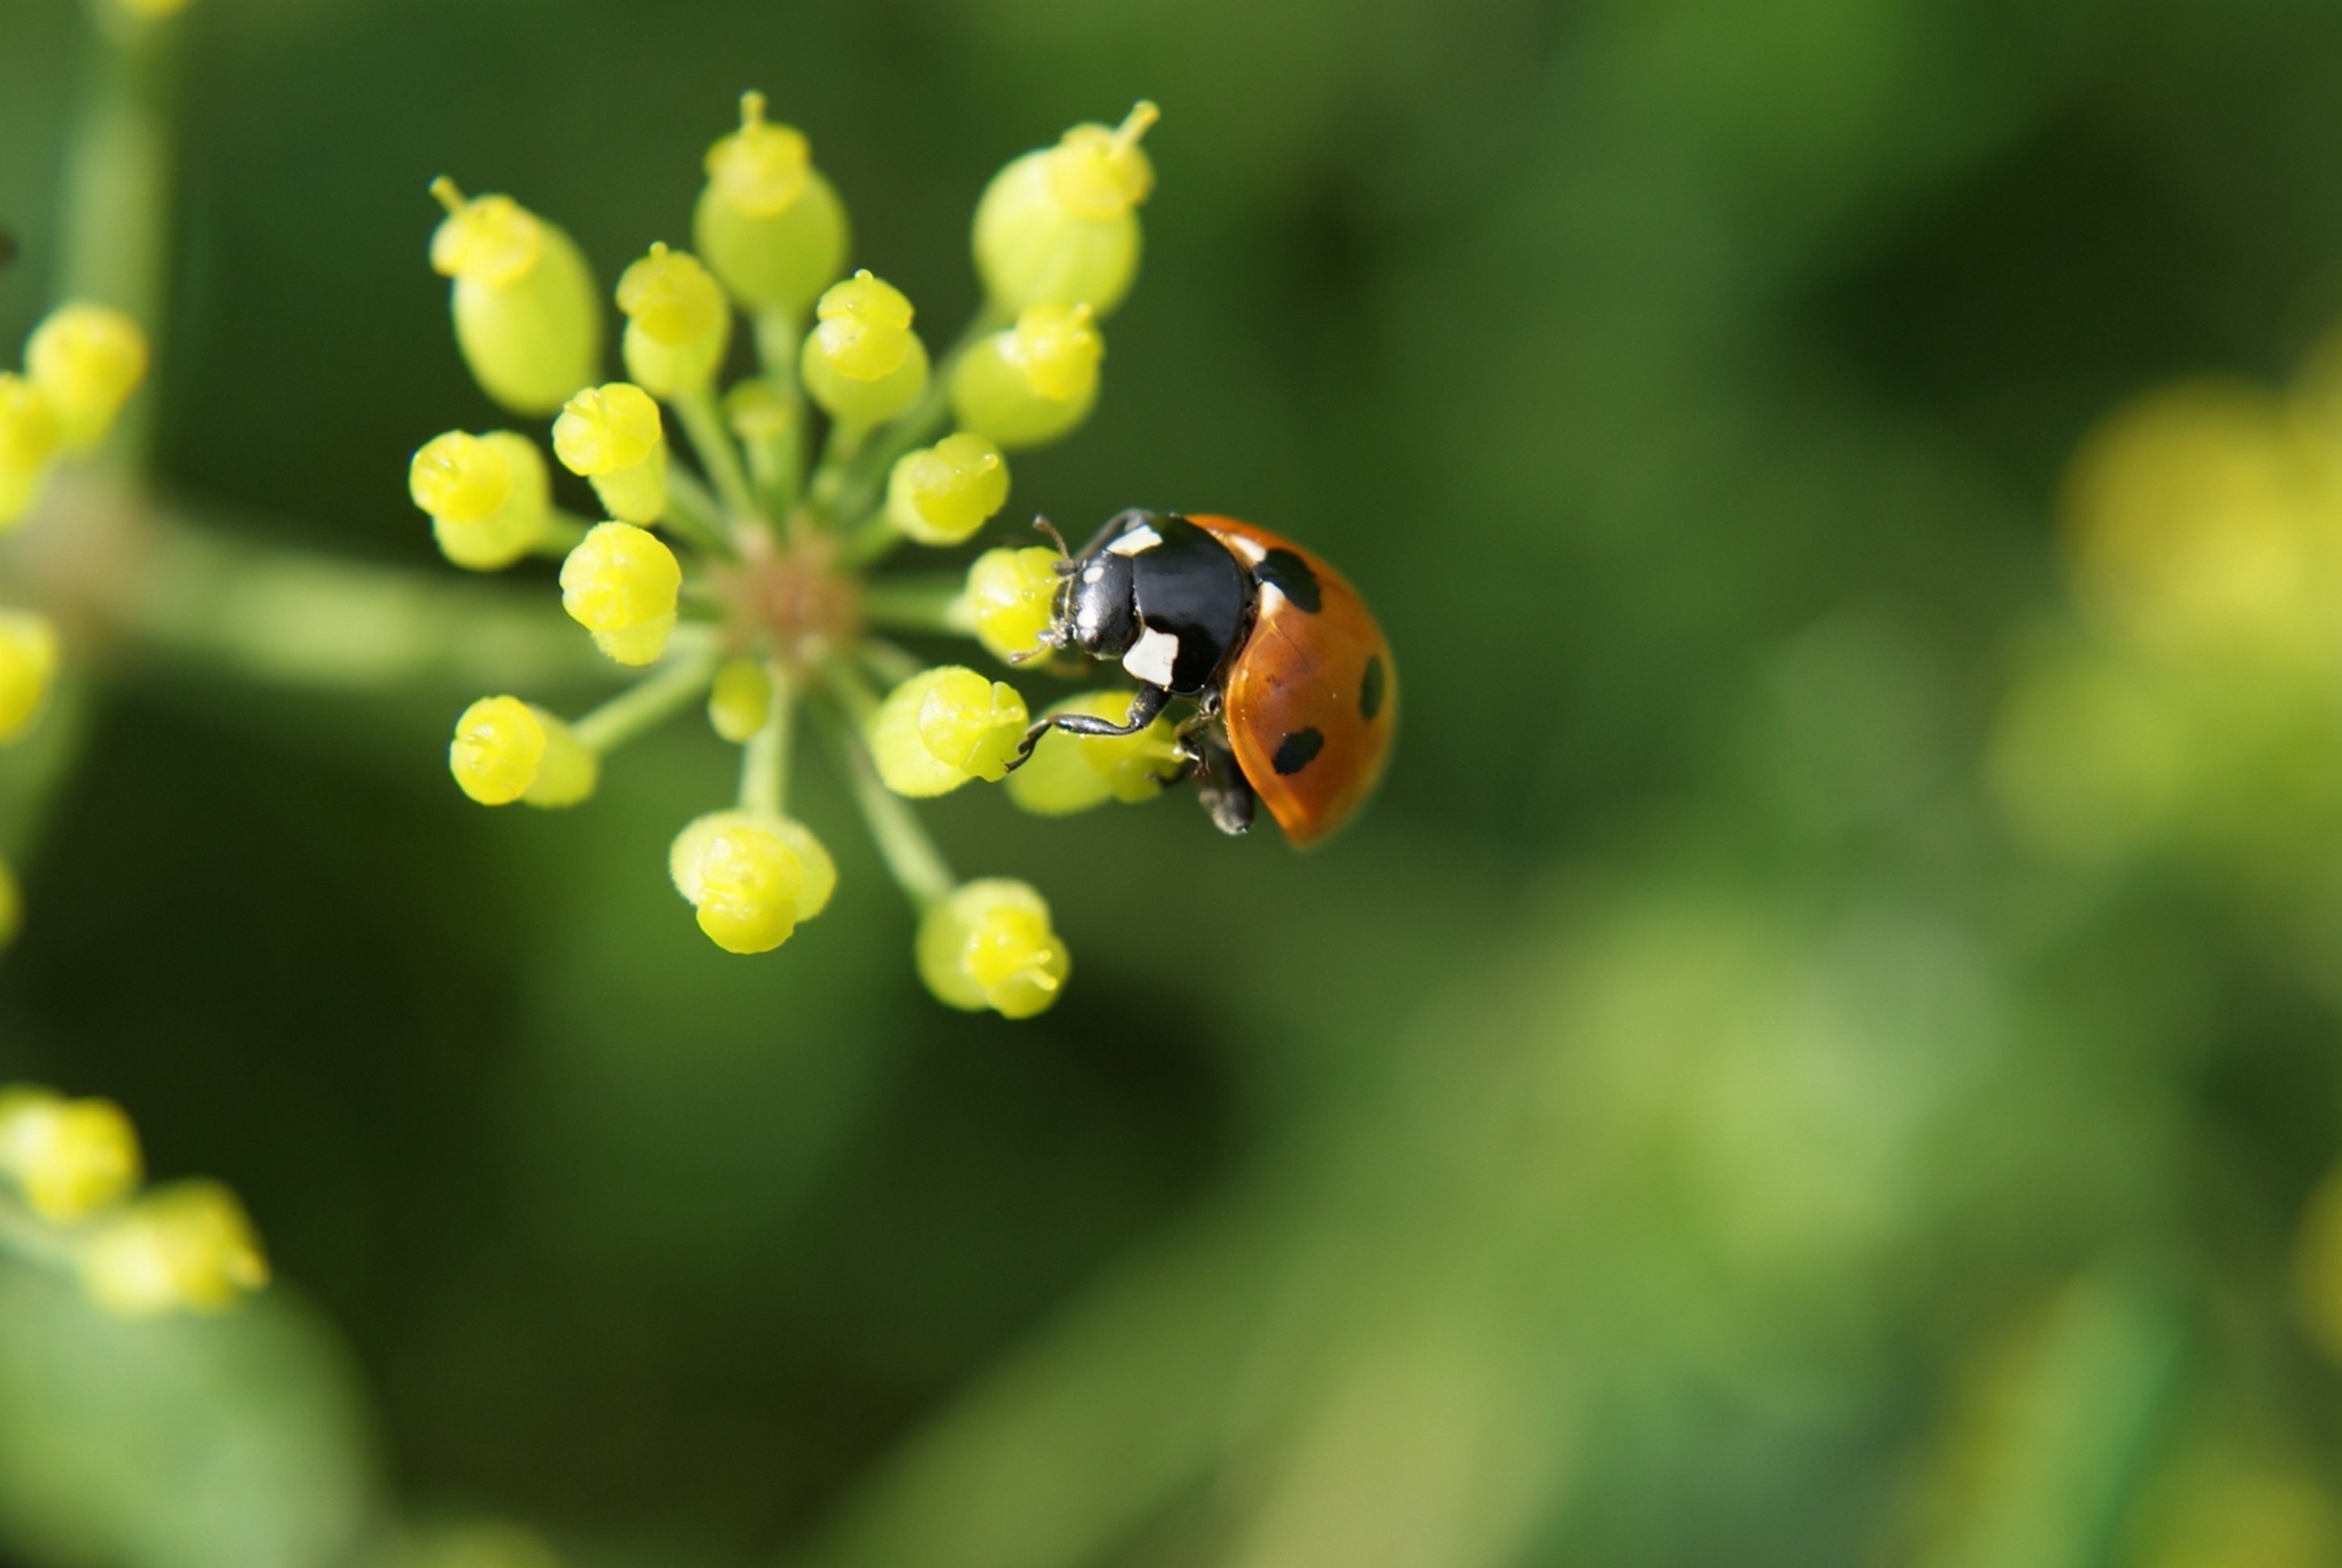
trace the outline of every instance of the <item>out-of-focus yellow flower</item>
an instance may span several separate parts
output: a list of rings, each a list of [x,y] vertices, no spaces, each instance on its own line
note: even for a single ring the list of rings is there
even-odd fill
[[[45,616],[28,611],[0,609],[0,744],[16,739],[27,730],[45,706],[59,662],[58,640],[54,625]]]
[[[231,1307],[266,1284],[270,1272],[250,1222],[236,1196],[216,1182],[187,1181],[155,1189],[97,1227],[82,1248],[79,1263],[84,1288],[101,1307],[124,1316],[149,1316],[177,1310],[216,1311]]]
[[[194,0],[118,0],[124,9],[135,15],[150,20],[161,20],[173,16],[188,8]]]
[[[576,804],[592,796],[598,782],[599,760],[565,723],[551,714],[508,695],[475,701],[458,719],[449,752],[450,771],[464,794],[480,804],[496,806],[519,802],[545,809]]]
[[[51,464],[63,442],[63,428],[60,417],[45,394],[25,378],[12,372],[0,372],[0,531],[24,518],[38,497]]]
[[[751,91],[742,96],[742,127],[714,144],[706,158],[707,182],[695,212],[695,243],[732,295],[752,309],[777,309],[797,318],[843,268],[848,245],[847,217],[834,188],[811,163],[808,141],[797,129],[765,120],[764,95]]]
[[[552,439],[555,455],[569,471],[588,479],[609,515],[618,521],[646,525],[658,520],[666,511],[668,450],[658,404],[646,392],[630,383],[619,382],[583,391],[569,399],[554,423]]]
[[[55,308],[35,330],[26,345],[26,373],[59,416],[62,449],[70,452],[85,452],[98,445],[148,370],[149,352],[146,336],[137,324],[121,311],[89,303],[73,302]]]
[[[468,199],[444,176],[431,189],[448,212],[431,240],[431,261],[435,271],[452,279],[451,307],[459,347],[475,377],[491,397],[519,414],[551,414],[575,391],[595,380],[601,353],[601,319],[594,279],[580,252],[566,233],[502,195]]]
[[[731,311],[716,281],[694,255],[655,243],[647,255],[629,266],[619,281],[616,302],[629,319],[622,349],[630,377],[653,395],[668,398],[698,394],[708,391],[730,340]]]
[[[966,883],[924,913],[916,937],[916,962],[923,981],[940,1002],[965,1011],[994,1010],[1011,1019],[1028,1018],[1051,1007],[1061,994],[1071,969],[1068,950],[1052,929],[1047,904],[1029,884],[996,877]]]
[[[1131,804],[1153,798],[1186,767],[1172,724],[1160,716],[1145,728],[1129,736],[1084,737],[1053,728],[1042,736],[1026,764],[1007,777],[1006,787],[1013,804],[1041,816],[1071,814],[1116,800]],[[1131,696],[1128,692],[1103,691],[1076,696],[1051,705],[1045,716],[1073,712],[1121,723],[1127,717]]]
[[[1096,404],[1104,344],[1088,306],[1038,305],[1021,312],[1015,327],[980,339],[960,360],[950,386],[954,413],[962,427],[985,434],[1008,450],[1032,448],[1059,439],[1079,425]]]
[[[648,665],[659,657],[675,625],[681,579],[680,564],[667,545],[644,529],[614,521],[596,525],[565,559],[559,576],[566,611],[591,632],[597,646],[613,660],[627,665]]]
[[[710,724],[726,741],[743,744],[763,728],[771,717],[774,689],[771,677],[762,662],[743,658],[728,661],[716,674],[707,704]]]
[[[1042,547],[993,549],[979,555],[970,566],[966,592],[968,608],[978,640],[997,658],[1036,653],[1053,618],[1056,598],[1064,580],[1057,569],[1062,558],[1053,550]]]
[[[29,1206],[43,1218],[60,1223],[75,1222],[126,1194],[139,1183],[142,1169],[138,1140],[129,1119],[114,1102],[97,1098],[66,1099],[45,1089],[23,1086],[0,1091],[0,1169],[16,1181]]]
[[[433,519],[435,541],[450,562],[474,571],[501,570],[524,557],[545,535],[552,515],[550,479],[544,459],[533,443],[511,432],[496,431],[476,435],[458,431],[436,436],[417,451],[410,465],[410,494],[416,505]]]
[[[1029,721],[1026,704],[1014,688],[961,666],[942,666],[923,671],[894,688],[872,714],[866,727],[866,738],[881,779],[895,793],[915,799],[947,794],[976,778],[996,782],[1004,776]]]
[[[905,454],[892,467],[887,490],[886,516],[906,538],[936,546],[960,544],[971,536],[1006,503],[1010,481],[1008,467],[997,445],[980,435],[960,432],[932,445]]]
[[[1136,212],[1153,188],[1154,170],[1139,142],[1160,115],[1155,105],[1141,101],[1117,128],[1087,123],[1068,129],[1056,145],[1023,155],[999,171],[980,199],[973,228],[974,257],[989,295],[997,305],[1017,312],[1036,305],[1067,306],[1086,304],[1101,315],[1109,315],[1126,295],[1137,271],[1142,240]]]
[[[799,924],[820,914],[834,891],[837,874],[826,850],[803,824],[768,813],[726,811],[703,815],[686,827],[670,848],[670,873],[678,890],[694,907],[702,931],[726,952],[746,954],[767,952],[786,943]]]
[[[846,424],[865,425],[888,419],[908,408],[926,388],[929,372],[927,351],[911,327],[915,311],[903,293],[865,270],[825,291],[816,306],[817,325],[806,338],[800,366],[806,391],[827,414]]]
[[[2102,655],[2070,654],[2041,664],[2020,676],[2002,711],[1987,754],[1987,777],[2001,804],[2017,826],[2038,846],[2066,857],[2092,861],[2132,850],[2159,831],[2183,805],[2190,783],[2192,742],[2187,717],[2174,704],[2174,695],[2132,664]]]

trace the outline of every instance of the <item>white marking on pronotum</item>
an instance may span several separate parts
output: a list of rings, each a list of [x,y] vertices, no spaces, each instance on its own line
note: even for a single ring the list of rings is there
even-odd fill
[[[1230,536],[1220,541],[1249,566],[1257,566],[1266,557],[1266,550],[1256,542],[1241,536]]]
[[[1154,685],[1169,687],[1180,646],[1178,637],[1157,629],[1148,628],[1125,654],[1121,662],[1125,669],[1135,677]]]
[[[1101,581],[1106,574],[1102,564],[1094,564],[1085,568],[1081,577],[1085,584],[1094,584]]]
[[[1113,540],[1106,547],[1107,552],[1130,558],[1163,544],[1162,536],[1149,524],[1143,524]]]

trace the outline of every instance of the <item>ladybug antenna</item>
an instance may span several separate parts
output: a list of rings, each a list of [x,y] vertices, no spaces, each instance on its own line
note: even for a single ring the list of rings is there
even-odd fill
[[[1060,559],[1055,567],[1061,575],[1069,574],[1073,568],[1071,553],[1061,533],[1046,516],[1036,514],[1033,526],[1047,535],[1056,547]]]

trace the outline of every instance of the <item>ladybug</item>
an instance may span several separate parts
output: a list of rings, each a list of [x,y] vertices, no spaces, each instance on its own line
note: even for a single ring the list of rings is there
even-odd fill
[[[1216,826],[1231,834],[1246,833],[1261,801],[1296,847],[1309,847],[1339,828],[1371,795],[1387,760],[1396,719],[1397,688],[1390,648],[1376,619],[1349,583],[1321,558],[1266,529],[1233,518],[1130,509],[1115,515],[1077,555],[1066,552],[1046,645],[1117,662],[1140,683],[1124,724],[1075,713],[1043,719],[1029,729],[1012,767],[1053,727],[1086,736],[1127,735],[1146,728],[1175,697],[1192,699],[1196,710],[1177,732],[1205,804]]]

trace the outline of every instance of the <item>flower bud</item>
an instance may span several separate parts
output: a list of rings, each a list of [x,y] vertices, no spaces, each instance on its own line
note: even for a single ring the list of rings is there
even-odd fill
[[[643,529],[622,522],[598,523],[565,560],[559,577],[566,612],[592,633],[596,645],[611,659],[627,665],[646,665],[658,659],[676,622],[676,604],[681,584],[681,568],[667,544]]]
[[[766,122],[764,95],[751,91],[742,96],[742,128],[714,144],[705,159],[708,181],[694,212],[695,244],[731,294],[751,310],[780,310],[802,321],[802,313],[843,268],[848,245],[848,226],[843,205],[832,186],[811,164],[807,139],[794,127]]]
[[[647,393],[629,383],[618,382],[580,392],[567,401],[553,426],[552,440],[556,457],[573,473],[587,478],[611,517],[637,524],[654,524],[666,511],[668,451],[658,405]]]
[[[886,517],[900,533],[917,543],[934,545],[957,544],[971,536],[1005,504],[1009,490],[1009,470],[997,446],[982,436],[963,433],[948,436],[934,445],[905,454],[891,469],[887,489]]]
[[[1056,595],[1065,579],[1057,569],[1063,559],[1056,551],[1045,547],[1003,548],[985,552],[972,563],[966,579],[966,600],[977,638],[995,656],[1003,660],[1040,651],[1041,638],[1053,621]]]
[[[670,873],[678,890],[695,907],[700,929],[725,951],[746,954],[770,951],[787,940],[798,924],[817,915],[829,901],[836,882],[836,865],[826,849],[804,824],[769,813],[726,811],[704,815],[687,825],[670,848]]]
[[[1039,815],[1069,815],[1116,800],[1133,804],[1153,798],[1186,767],[1171,721],[1162,716],[1130,736],[1080,736],[1054,728],[1042,736],[1027,762],[1006,782],[1010,800],[1019,808]],[[1075,712],[1121,723],[1127,718],[1131,697],[1128,692],[1106,691],[1083,694],[1051,705],[1045,716]]]
[[[431,189],[448,212],[431,240],[431,261],[435,271],[453,279],[452,308],[458,345],[475,379],[490,396],[515,413],[550,414],[575,391],[596,378],[602,332],[596,286],[581,253],[565,232],[502,195],[468,200],[444,176]]]
[[[824,410],[843,423],[866,425],[890,418],[909,407],[926,388],[929,369],[926,350],[911,327],[914,313],[909,300],[897,290],[865,270],[826,290],[816,305],[817,326],[806,337],[801,357],[801,374],[807,392]]]
[[[143,1170],[138,1142],[130,1120],[114,1102],[95,1098],[68,1100],[45,1090],[21,1086],[0,1092],[0,1168],[17,1182],[29,1206],[43,1218],[57,1223],[70,1223],[125,1195],[137,1185]]]
[[[869,717],[865,736],[881,780],[895,793],[911,798],[926,798],[948,793],[978,777],[995,783],[1004,777],[1029,721],[1026,704],[1014,688],[958,665],[926,669],[895,688]]]
[[[477,700],[459,717],[449,750],[450,771],[465,795],[485,805],[502,805],[519,801],[543,809],[575,805],[592,796],[598,782],[599,758],[577,738],[570,726],[552,714],[507,695]]]
[[[1013,1020],[1034,1016],[1055,1004],[1069,974],[1069,951],[1050,927],[1048,907],[1036,890],[1019,881],[996,877],[966,883],[925,912],[916,935],[916,964],[924,984],[945,1004],[967,1011],[994,1010]]]
[[[1141,101],[1117,129],[1087,123],[1069,129],[1056,146],[1020,155],[996,175],[981,197],[972,230],[976,264],[989,296],[996,305],[1016,312],[1036,305],[1088,305],[1101,316],[1111,314],[1135,280],[1142,244],[1136,210],[1153,189],[1153,166],[1138,143],[1160,115],[1153,104]]]
[[[26,379],[11,372],[0,372],[0,531],[21,519],[37,499],[50,464],[61,444],[64,432],[59,415],[45,394]]]
[[[542,456],[533,442],[513,433],[497,431],[478,435],[449,431],[419,448],[410,465],[410,494],[416,505],[433,519],[435,539],[445,556],[454,564],[477,572],[501,569],[524,557],[544,536],[551,517],[550,478]]]
[[[58,664],[58,643],[54,625],[45,617],[32,612],[0,609],[0,744],[12,741],[24,734],[45,705]]]
[[[30,380],[46,397],[59,418],[62,449],[72,452],[88,451],[103,440],[127,399],[145,377],[150,358],[146,336],[135,321],[122,312],[93,304],[75,302],[57,307],[35,328],[26,345],[25,365]]]
[[[245,1294],[265,1286],[270,1273],[248,1217],[235,1195],[217,1183],[190,1180],[153,1191],[96,1229],[81,1253],[81,1276],[85,1290],[103,1309],[126,1316],[148,1316],[176,1310],[217,1311],[237,1304]]]
[[[950,383],[953,407],[959,424],[992,437],[1003,448],[1013,450],[1046,444],[1069,433],[1087,416],[1096,399],[1105,345],[1087,305],[1068,308],[1045,305],[1024,310],[1014,327],[982,338],[962,357]]]
[[[714,678],[707,707],[710,724],[722,738],[735,744],[744,744],[766,726],[771,716],[774,690],[770,675],[762,662],[741,657],[726,663]]]
[[[732,322],[730,308],[715,279],[694,255],[655,243],[646,256],[630,265],[619,281],[616,302],[629,319],[622,345],[628,375],[652,394],[665,398],[696,394],[709,389],[728,345]]]
[[[146,20],[163,20],[175,15],[187,8],[194,0],[118,0],[124,8],[132,14]]]

